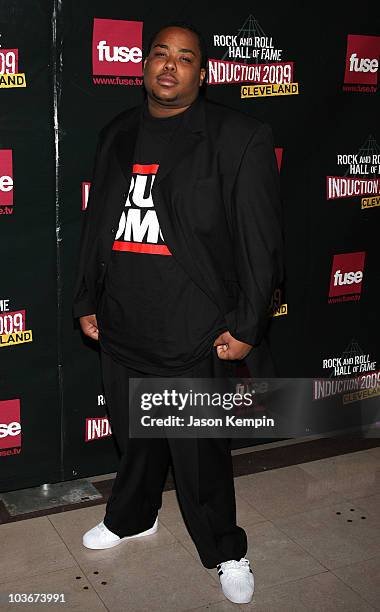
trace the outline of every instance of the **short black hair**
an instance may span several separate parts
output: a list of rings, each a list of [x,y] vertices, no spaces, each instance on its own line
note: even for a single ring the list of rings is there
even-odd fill
[[[151,35],[146,45],[145,46],[144,57],[147,57],[149,54],[154,40],[159,33],[164,29],[171,27],[176,27],[188,30],[192,32],[197,36],[201,57],[200,63],[200,67],[206,69],[207,66],[208,56],[207,46],[203,36],[198,29],[189,22],[179,21],[172,21],[161,26]]]

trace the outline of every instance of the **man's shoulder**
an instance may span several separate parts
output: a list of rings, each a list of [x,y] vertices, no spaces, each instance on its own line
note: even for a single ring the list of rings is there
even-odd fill
[[[237,130],[240,132],[254,132],[261,126],[265,124],[262,121],[243,112],[216,102],[205,100],[205,108],[208,125],[214,124],[225,129],[223,130]]]
[[[128,109],[122,111],[109,120],[101,129],[99,133],[100,137],[104,139],[126,126],[131,122],[131,120],[137,119],[141,111],[141,104]]]

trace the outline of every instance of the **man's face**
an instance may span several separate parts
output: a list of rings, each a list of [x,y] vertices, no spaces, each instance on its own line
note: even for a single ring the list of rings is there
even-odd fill
[[[177,27],[169,27],[160,31],[153,41],[149,54],[144,62],[144,84],[148,97],[161,105],[173,108],[180,108],[190,105],[196,98],[206,73],[205,69],[200,69],[201,54],[197,36],[191,31]]]

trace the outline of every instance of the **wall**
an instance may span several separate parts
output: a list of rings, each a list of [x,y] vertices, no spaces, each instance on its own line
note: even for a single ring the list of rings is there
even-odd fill
[[[274,295],[273,318],[269,336],[278,371],[283,376],[334,377],[344,372],[334,369],[340,363],[352,368],[356,356],[371,370],[377,371],[378,347],[376,300],[379,286],[376,225],[379,213],[379,138],[376,114],[380,37],[375,34],[369,2],[346,3],[344,9],[321,3],[312,13],[306,3],[262,3],[256,6],[242,0],[229,9],[198,2],[159,7],[142,2],[135,7],[119,0],[83,2],[54,1],[0,3],[0,237],[0,490],[8,490],[116,470],[117,458],[108,426],[100,379],[99,358],[96,348],[82,337],[71,318],[71,302],[80,230],[98,130],[115,114],[142,101],[141,63],[99,62],[97,43],[101,40],[141,48],[141,30],[145,40],[158,25],[177,19],[194,22],[203,31],[210,50],[209,80],[217,78],[231,60],[241,64],[266,83],[254,88],[253,83],[209,83],[206,96],[270,123],[273,129],[282,183],[286,248],[287,283]],[[352,188],[356,176],[359,194],[345,198],[342,190]],[[344,283],[344,272],[356,272],[355,282]],[[97,426],[99,439],[86,439]]]

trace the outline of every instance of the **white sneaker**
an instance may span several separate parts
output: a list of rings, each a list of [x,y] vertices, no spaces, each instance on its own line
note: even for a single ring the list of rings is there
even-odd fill
[[[152,527],[146,531],[130,536],[123,537],[121,538],[112,532],[105,526],[103,521],[85,533],[83,537],[83,545],[90,549],[107,549],[119,545],[121,542],[135,538],[142,537],[154,534],[158,528],[158,517],[157,517]]]
[[[217,565],[217,569],[223,592],[226,598],[232,602],[237,604],[248,603],[251,601],[254,591],[254,577],[248,559],[243,558],[239,561],[233,560],[227,561]]]

